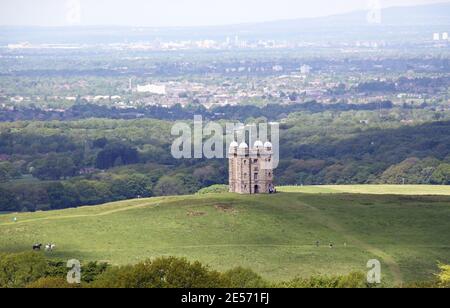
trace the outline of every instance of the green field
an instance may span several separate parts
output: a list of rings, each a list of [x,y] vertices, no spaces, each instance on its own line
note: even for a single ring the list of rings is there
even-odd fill
[[[285,280],[300,276],[343,274],[353,271],[366,271],[366,264],[369,259],[382,260],[384,277],[388,283],[432,279],[439,262],[450,263],[450,196],[375,195],[361,193],[376,192],[373,188],[349,187],[335,187],[297,188],[306,193],[284,192],[274,195],[242,196],[231,194],[217,194],[196,196],[167,197],[126,201],[99,206],[48,212],[0,215],[0,252],[28,251],[35,242],[54,242],[58,247],[53,254],[54,258],[108,261],[113,264],[126,264],[157,256],[182,256],[192,260],[199,260],[218,270],[223,270],[238,266],[250,267],[267,279]],[[329,188],[333,193],[348,189],[360,191],[360,194],[326,194]],[[422,187],[416,193],[436,191],[431,187]],[[281,191],[294,191],[294,188],[282,188]],[[14,216],[18,216],[18,223],[11,222]],[[330,242],[335,243],[333,250],[328,247]],[[318,249],[315,244],[318,240],[322,243]],[[388,191],[395,190],[392,186]]]
[[[341,185],[339,186],[327,185],[321,186],[290,186],[280,187],[280,191],[284,192],[307,193],[319,194],[328,193],[341,193],[364,194],[369,194],[384,195],[388,194],[395,195],[441,195],[450,196],[450,186],[414,185]]]

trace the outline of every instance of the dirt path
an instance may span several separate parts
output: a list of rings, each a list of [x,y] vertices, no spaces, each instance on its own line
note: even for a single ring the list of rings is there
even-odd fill
[[[141,204],[136,205],[132,205],[122,206],[118,208],[111,210],[105,210],[100,213],[84,214],[73,215],[55,216],[44,217],[31,219],[26,219],[15,222],[0,223],[0,227],[3,226],[8,226],[24,224],[34,222],[41,221],[60,220],[76,218],[97,217],[107,216],[113,214],[127,211],[134,210],[147,207],[156,208],[163,204],[166,206],[170,205],[170,204],[179,202],[179,200],[167,200],[163,197],[159,197],[158,200],[153,200],[153,202],[149,202]],[[207,202],[208,205],[211,202]]]
[[[303,202],[299,204],[312,212],[311,218],[318,223],[336,232],[341,234],[348,242],[348,243],[361,248],[369,252],[383,260],[389,269],[393,276],[395,284],[401,284],[403,280],[400,268],[398,264],[393,257],[381,250],[357,238],[349,232],[331,217],[325,214],[319,209]]]

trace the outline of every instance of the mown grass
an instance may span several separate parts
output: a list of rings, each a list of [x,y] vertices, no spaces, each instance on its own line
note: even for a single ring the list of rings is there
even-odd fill
[[[179,256],[209,264],[213,269],[224,270],[238,266],[249,267],[268,279],[277,281],[291,279],[297,276],[344,274],[354,271],[366,271],[366,264],[369,259],[380,259],[383,264],[383,274],[388,283],[432,279],[439,262],[450,263],[450,196],[429,196],[297,193],[284,192],[276,195],[242,196],[231,194],[216,194],[197,196],[168,197],[126,201],[99,206],[48,212],[0,215],[0,252],[14,252],[30,250],[34,242],[52,242],[58,245],[52,256],[56,258],[105,261],[115,264],[126,264],[160,256]],[[17,224],[11,221],[15,215],[18,219]],[[334,244],[333,250],[328,247],[330,242]],[[315,242],[320,241],[320,247],[316,247]]]

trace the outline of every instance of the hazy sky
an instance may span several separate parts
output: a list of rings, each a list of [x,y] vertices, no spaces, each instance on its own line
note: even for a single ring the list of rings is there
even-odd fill
[[[364,9],[378,2],[384,7],[402,5],[414,5],[441,2],[450,2],[445,0],[0,0],[0,25],[28,25],[51,26],[78,25],[119,25],[142,26],[187,26],[229,24],[286,19],[323,16]]]

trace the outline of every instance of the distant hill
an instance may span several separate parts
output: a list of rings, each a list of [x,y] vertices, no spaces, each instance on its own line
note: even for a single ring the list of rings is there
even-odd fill
[[[437,4],[425,5],[409,7],[396,7],[386,8],[381,10],[381,24],[384,26],[433,26],[450,25],[450,3],[439,3]],[[274,29],[287,29],[291,27],[298,27],[302,26],[319,28],[320,27],[349,26],[369,26],[367,19],[368,11],[358,11],[356,12],[318,18],[281,21],[268,22],[254,25],[254,28],[264,26]]]
[[[306,19],[286,20],[244,25],[236,25],[231,27],[232,30],[241,32],[242,35],[249,34],[256,36],[301,37],[308,40],[317,40],[324,39],[328,40],[339,39],[369,39],[367,38],[379,39],[404,38],[403,35],[419,36],[431,38],[431,31],[437,31],[439,32],[450,31],[450,3],[435,4],[409,7],[394,7],[381,10],[381,24],[372,24],[368,22],[368,11],[360,11],[344,14],[325,17]],[[391,32],[387,31],[379,31],[382,29],[390,29]]]
[[[227,37],[233,37],[237,35],[243,39],[301,39],[315,41],[320,40],[365,39],[401,39],[406,37],[422,39],[426,38],[430,39],[433,31],[443,32],[450,31],[450,3],[443,3],[410,7],[395,7],[382,9],[382,24],[371,24],[367,22],[368,11],[360,11],[346,14],[316,18],[276,21],[260,23],[209,27],[181,28],[145,28],[115,27],[80,27],[58,28],[8,27],[0,27],[0,44],[24,41],[36,42],[73,43],[114,43],[127,41],[132,42],[140,42],[155,39],[218,39],[223,40]]]

